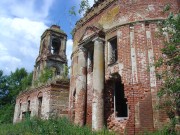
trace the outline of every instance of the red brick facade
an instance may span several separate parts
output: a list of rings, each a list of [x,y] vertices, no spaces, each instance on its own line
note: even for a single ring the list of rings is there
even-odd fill
[[[85,48],[87,53],[86,54],[93,52],[94,39],[95,40],[100,37],[103,41],[104,49],[103,56],[104,54],[104,63],[103,67],[105,71],[104,74],[104,89],[102,94],[96,96],[100,97],[103,96],[104,125],[106,125],[108,129],[116,131],[120,133],[127,133],[129,135],[145,131],[152,131],[161,127],[168,119],[164,113],[154,109],[157,102],[158,104],[157,92],[161,82],[155,79],[155,68],[153,65],[154,61],[158,59],[161,55],[161,49],[163,46],[163,39],[156,36],[156,32],[158,32],[158,22],[166,18],[168,14],[163,12],[164,5],[171,4],[171,11],[178,12],[179,7],[178,0],[126,0],[128,1],[120,0],[99,0],[81,20],[76,24],[74,36],[74,43],[72,57],[71,79],[70,84],[70,98],[69,113],[73,121],[75,117],[84,124],[92,125],[92,107],[94,95],[93,96],[94,88],[93,73],[95,69],[91,69],[93,66],[93,62],[97,59],[96,55],[92,54],[93,58],[85,57],[86,61],[86,68],[87,72],[82,72],[86,75],[81,75],[81,65],[79,62],[79,49],[81,46]],[[118,98],[115,93],[115,88],[114,86],[116,82],[123,84],[121,88],[124,92],[124,99],[126,99],[127,109],[127,117],[116,117],[115,110],[119,104],[114,103],[119,101],[114,98],[114,97]],[[117,60],[113,63],[109,63],[110,55],[110,46],[111,41],[114,37],[117,38]],[[86,88],[82,90],[81,88],[77,90],[77,82],[80,80],[83,84],[86,83]],[[84,102],[85,106],[79,108],[78,105]],[[85,82],[82,80],[82,76],[86,78]],[[86,117],[79,117],[82,113]],[[93,27],[99,29],[94,31]],[[92,27],[89,31],[88,27]],[[77,112],[80,114],[76,116]]]

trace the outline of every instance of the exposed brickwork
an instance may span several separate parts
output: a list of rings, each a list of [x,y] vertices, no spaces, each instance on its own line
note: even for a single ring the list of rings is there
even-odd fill
[[[46,119],[53,116],[68,116],[68,110],[69,100],[68,102],[69,96],[69,83],[67,82],[60,81],[53,83],[45,85],[26,91],[23,92],[19,94],[16,100],[16,103],[14,115],[14,123],[21,121],[23,118],[23,113],[25,113],[29,111],[31,112],[30,117],[32,117],[34,116]],[[41,92],[42,100],[41,113],[39,116],[38,112],[38,108],[39,104],[38,101],[38,97]],[[28,109],[28,101],[30,101],[30,106],[28,111]],[[21,108],[20,106],[21,103]]]
[[[87,100],[86,115],[86,124],[91,126],[92,122],[92,95],[93,97],[92,93],[93,95],[93,90],[92,85],[93,87],[93,81],[92,83],[93,75],[91,71],[88,75],[88,79],[87,90]]]
[[[74,43],[72,57],[72,70],[70,88],[70,100],[72,97],[72,92],[76,89],[77,77],[79,76],[78,71],[79,64],[77,60],[80,46],[86,47],[89,50],[93,51],[94,42],[97,40],[93,36],[99,37],[98,33],[91,31],[87,28],[95,26],[103,31],[105,36],[101,37],[104,41],[104,66],[105,71],[104,76],[105,80],[104,89],[104,121],[107,128],[123,134],[126,133],[129,135],[142,132],[147,130],[152,131],[159,128],[168,121],[167,117],[165,113],[154,109],[155,106],[159,101],[157,97],[157,92],[162,81],[156,80],[155,73],[155,68],[153,64],[161,55],[161,49],[163,46],[164,39],[156,36],[158,29],[157,22],[166,18],[168,14],[163,12],[164,6],[169,3],[171,4],[171,11],[177,13],[179,8],[178,0],[138,0],[134,1],[130,0],[126,1],[120,0],[99,0],[90,10],[84,18],[77,22],[74,35]],[[114,98],[115,94],[114,81],[121,81],[123,85],[125,97],[127,99],[128,111],[128,117],[116,117],[115,111],[115,100]],[[92,117],[93,92],[94,94],[93,85],[94,71],[90,72],[88,69],[87,76],[87,88],[86,107],[84,111],[86,115],[85,121],[87,125],[92,125]],[[110,45],[109,40],[114,37],[117,37],[117,45],[118,59],[114,64],[109,64]],[[70,102],[71,107],[70,112],[72,111],[73,105],[73,99]],[[121,78],[112,77],[117,73]],[[93,62],[97,60],[96,54],[94,56]],[[76,101],[74,105],[74,106],[78,105]],[[78,113],[78,109],[76,106],[76,110]]]
[[[68,117],[68,113],[69,101],[69,83],[67,82],[59,81],[58,83],[53,85],[53,87],[51,87],[50,96],[51,97],[50,102],[50,113],[49,111],[50,116],[57,116],[61,117],[63,116]]]

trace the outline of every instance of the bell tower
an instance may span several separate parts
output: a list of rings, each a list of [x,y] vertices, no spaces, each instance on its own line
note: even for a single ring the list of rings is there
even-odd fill
[[[37,58],[35,63],[33,77],[33,81],[38,79],[43,69],[47,67],[48,68],[53,68],[54,70],[54,75],[57,76],[61,76],[63,72],[63,66],[64,64],[67,65],[66,50],[66,46],[67,36],[64,32],[60,27],[56,25],[52,25],[49,29],[45,30],[46,31],[42,34],[40,44],[39,54]]]

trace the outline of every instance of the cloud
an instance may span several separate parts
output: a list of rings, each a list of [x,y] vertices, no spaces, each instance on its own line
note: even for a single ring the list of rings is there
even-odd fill
[[[17,68],[25,67],[28,71],[32,71],[35,60],[38,54],[40,43],[40,37],[44,31],[48,27],[45,23],[49,21],[47,17],[48,17],[51,8],[55,0],[0,0],[0,31],[1,29],[0,36],[0,69],[1,69],[6,73],[4,74],[9,74],[11,70],[12,71],[13,71]]]
[[[9,74],[11,71],[15,71],[15,70],[18,66],[22,66],[22,64],[21,59],[16,58],[16,57],[6,55],[4,56],[0,56],[0,67],[2,67],[4,68],[0,70],[3,70],[5,74]],[[8,65],[10,66],[5,66]]]
[[[26,18],[10,18],[0,17],[0,30],[1,28],[0,37],[0,68],[7,74],[11,72],[9,71],[13,71],[18,67],[25,67],[28,71],[32,71],[34,62],[38,54],[39,47],[40,41],[40,37],[43,32],[47,27],[44,23],[36,21],[33,21]]]
[[[71,64],[71,55],[73,43],[73,40],[71,39],[69,39],[67,40],[66,53],[68,61],[68,66],[72,65]]]
[[[25,67],[29,72],[33,70],[33,66],[38,55],[40,43],[40,37],[44,31],[44,30],[48,28],[46,24],[50,22],[49,18],[51,10],[57,2],[60,2],[57,0],[0,0],[0,56],[0,70],[2,69],[5,73],[9,75],[10,71],[15,71],[16,67],[17,68]],[[72,51],[72,47],[73,41],[70,39],[68,39],[67,44],[67,51],[68,65],[70,66],[71,61],[70,56]],[[64,7],[61,5],[58,8]]]
[[[28,18],[32,20],[41,20],[45,19],[48,15],[50,8],[52,5],[54,1],[55,0],[40,0],[42,1],[36,0],[5,0],[1,0],[0,3],[0,12],[1,16],[10,17],[25,18],[23,17]]]
[[[94,0],[89,0],[89,3],[91,7],[93,6],[94,2]]]

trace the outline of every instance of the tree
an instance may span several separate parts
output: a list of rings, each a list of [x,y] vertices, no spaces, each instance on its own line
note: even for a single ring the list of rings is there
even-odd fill
[[[78,12],[80,13],[78,14],[83,14],[81,13],[85,14],[87,10],[88,11],[90,8],[89,1],[87,0],[81,0],[80,7]]]
[[[8,94],[7,93],[6,91],[7,89],[7,76],[3,75],[3,71],[1,69],[0,72],[0,99]],[[2,106],[2,100],[0,100],[0,110]]]
[[[177,120],[175,116],[180,116],[180,14],[179,12],[176,16],[172,13],[170,13],[169,18],[161,23],[160,24],[161,28],[160,29],[160,33],[162,36],[164,32],[168,34],[168,39],[164,44],[164,46],[162,50],[163,56],[159,59],[155,65],[156,67],[157,68],[162,67],[167,69],[162,72],[157,74],[158,79],[159,79],[163,80],[161,88],[159,92],[158,91],[158,95],[161,101],[160,107],[166,110],[168,117],[172,120],[173,124],[171,128],[172,133],[174,131],[174,127],[176,122],[180,122]],[[165,11],[169,10],[171,8],[168,6],[166,6]]]
[[[8,123],[12,122],[14,110],[15,103],[16,97],[19,93],[19,92],[24,90],[27,87],[31,85],[32,79],[32,73],[29,74],[24,68],[20,68],[22,69],[16,69],[16,71],[14,72],[10,72],[12,73],[8,76],[3,75],[3,71],[0,70],[0,123]]]

